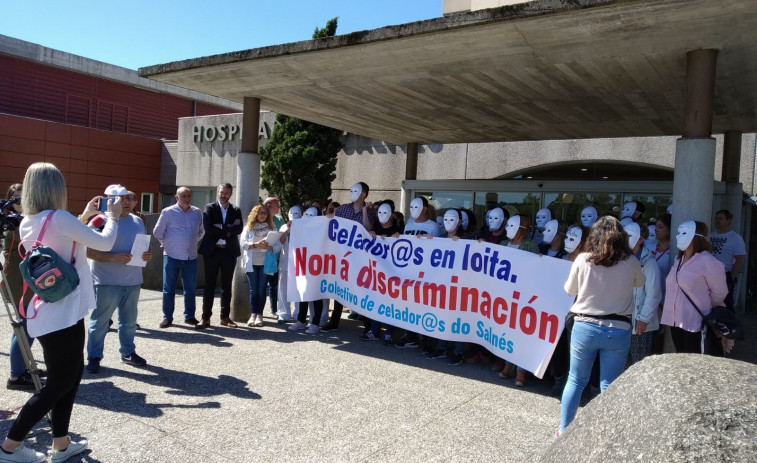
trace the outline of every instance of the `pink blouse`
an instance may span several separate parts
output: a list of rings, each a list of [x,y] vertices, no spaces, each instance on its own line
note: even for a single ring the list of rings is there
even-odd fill
[[[690,332],[701,332],[702,318],[686,297],[682,290],[695,302],[704,315],[708,314],[713,306],[724,306],[724,299],[728,292],[724,266],[710,252],[701,252],[695,254],[679,267],[680,259],[676,258],[672,267],[666,279],[666,289],[662,317],[659,323],[680,328]]]

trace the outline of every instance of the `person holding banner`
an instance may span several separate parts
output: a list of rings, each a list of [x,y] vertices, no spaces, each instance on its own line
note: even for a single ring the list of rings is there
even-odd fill
[[[568,229],[567,225],[564,221],[556,219],[552,219],[545,224],[543,233],[542,234],[543,241],[538,244],[540,254],[560,259],[567,253],[564,248],[564,238]]]
[[[448,342],[445,340],[438,340],[435,349],[426,356],[431,359],[449,358],[449,365],[458,365],[464,362],[463,355],[465,344],[462,342],[455,342],[452,355],[447,355]],[[454,240],[459,240],[463,234],[462,217],[462,211],[458,209],[448,209],[443,216],[444,226],[447,233],[445,237]],[[433,239],[433,236],[428,237]]]
[[[440,230],[434,216],[431,212],[431,207],[425,197],[420,196],[411,200],[410,207],[411,220],[406,223],[404,230],[404,234],[409,235],[427,235],[440,236],[443,234]]]
[[[501,207],[493,207],[487,214],[486,219],[489,231],[489,232],[485,239],[488,242],[494,244],[499,244],[506,240],[505,228],[509,218],[509,213]]]
[[[570,344],[570,367],[568,379],[562,396],[561,407],[561,421],[557,436],[574,420],[582,393],[588,382],[595,359],[599,355],[600,367],[600,390],[603,391],[623,372],[630,347],[631,327],[631,315],[633,311],[633,288],[644,285],[645,277],[640,264],[629,248],[627,236],[617,218],[610,216],[603,216],[593,225],[587,238],[585,252],[578,255],[572,266],[564,288],[567,294],[576,298],[566,322],[567,327],[573,322]]]
[[[506,234],[508,239],[504,244],[505,246],[516,249],[537,254],[539,253],[539,249],[536,243],[532,240],[528,238],[531,222],[529,217],[521,214],[517,214],[508,219],[506,227]],[[499,376],[504,379],[509,378],[513,371],[516,371],[515,385],[518,387],[525,387],[525,382],[526,370],[507,361],[504,369],[500,372]]]
[[[355,221],[362,224],[367,231],[372,231],[376,218],[376,212],[365,200],[369,193],[369,186],[363,182],[359,182],[351,187],[350,194],[350,203],[339,206],[334,213],[335,216]],[[338,329],[344,304],[334,299],[334,307],[329,322],[320,330],[326,332]]]

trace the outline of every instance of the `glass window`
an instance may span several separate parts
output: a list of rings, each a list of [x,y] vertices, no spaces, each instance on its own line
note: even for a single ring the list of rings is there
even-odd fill
[[[645,208],[645,211],[640,221],[642,223],[649,223],[650,219],[658,217],[658,216],[667,212],[667,207],[672,203],[672,195],[666,194],[632,194],[628,193],[624,195],[623,204],[630,201],[638,201],[644,204]]]
[[[537,212],[541,207],[541,194],[532,192],[493,192],[475,192],[475,204],[473,210],[478,219],[478,224],[483,224],[486,212],[494,207],[498,206],[508,211],[510,215],[523,214],[528,216],[533,220]]]
[[[429,202],[429,205],[433,206],[437,217],[443,215],[446,210],[452,208],[464,208],[471,209],[473,197],[473,193],[469,192],[458,192],[437,191],[433,192],[417,192],[416,196],[425,196]]]
[[[140,209],[143,214],[148,214],[152,213],[153,207],[153,193],[141,193]]]
[[[580,222],[580,216],[581,212],[586,206],[591,205],[595,206],[598,212],[598,216],[609,215],[613,215],[617,217],[621,206],[620,201],[621,195],[614,193],[584,193],[576,192],[554,193],[544,193],[544,205],[551,210],[552,216],[554,218],[562,220],[570,224]]]

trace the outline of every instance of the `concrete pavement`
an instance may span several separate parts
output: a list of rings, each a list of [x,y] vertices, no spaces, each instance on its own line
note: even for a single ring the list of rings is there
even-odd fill
[[[551,382],[531,378],[526,388],[516,388],[511,380],[502,380],[486,365],[449,366],[445,360],[426,360],[417,349],[399,349],[359,340],[361,323],[345,319],[338,331],[311,336],[290,332],[267,316],[264,328],[220,328],[216,311],[212,327],[199,332],[181,322],[182,300],[177,300],[177,324],[166,330],[157,327],[162,318],[160,292],[142,291],[136,351],[149,361],[145,368],[136,368],[120,363],[117,335],[113,332],[106,337],[105,356],[100,374],[84,373],[71,423],[72,436],[88,438],[91,448],[76,461],[99,462],[191,462],[266,461],[325,462],[397,461],[409,462],[445,461],[489,461],[522,462],[533,460],[550,445],[559,420],[559,401],[547,395]],[[0,410],[10,410],[23,404],[29,396],[28,392],[0,390]],[[0,318],[0,356],[7,357],[10,326],[5,316]],[[41,432],[28,443],[37,450],[46,452],[51,440],[49,433]],[[5,436],[13,417],[0,420],[0,434]],[[41,360],[41,350],[35,344],[33,352]],[[44,431],[44,421],[36,430]]]

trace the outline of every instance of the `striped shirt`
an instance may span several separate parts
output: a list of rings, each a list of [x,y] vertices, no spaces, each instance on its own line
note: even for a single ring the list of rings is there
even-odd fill
[[[199,208],[192,206],[185,212],[176,204],[163,209],[157,221],[152,234],[160,243],[164,250],[164,254],[174,259],[181,260],[193,260],[197,258],[198,243],[204,235],[203,216],[202,212]]]

